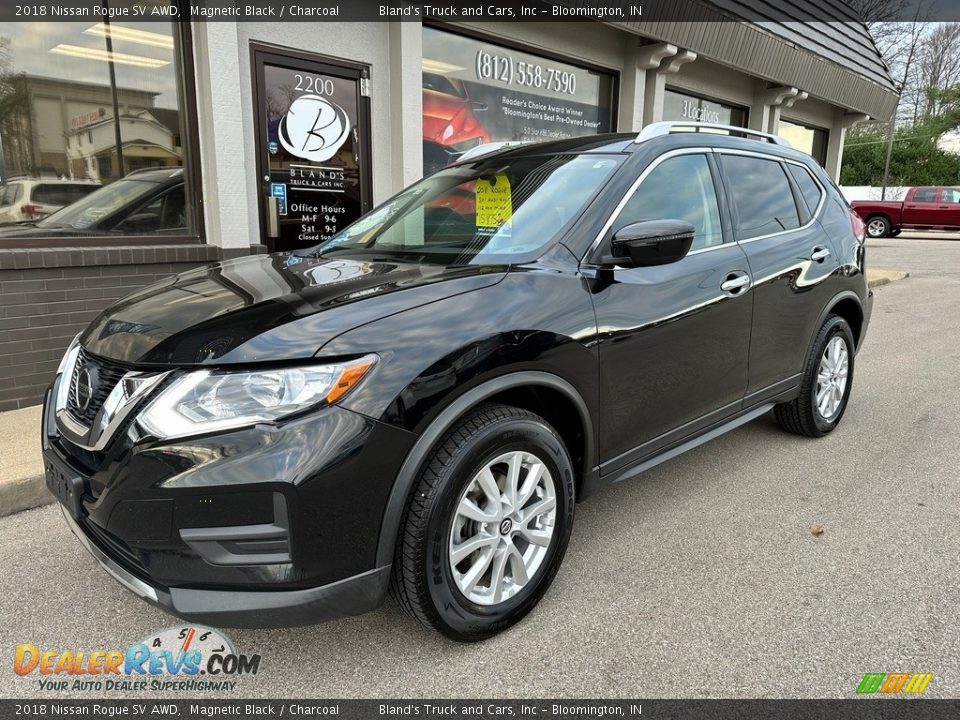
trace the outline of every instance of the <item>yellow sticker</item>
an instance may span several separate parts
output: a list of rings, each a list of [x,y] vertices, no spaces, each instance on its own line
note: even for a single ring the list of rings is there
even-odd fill
[[[485,178],[478,179],[475,184],[476,220],[476,228],[497,229],[503,224],[509,222],[512,216],[512,206],[511,189],[509,178],[504,174],[498,174]]]

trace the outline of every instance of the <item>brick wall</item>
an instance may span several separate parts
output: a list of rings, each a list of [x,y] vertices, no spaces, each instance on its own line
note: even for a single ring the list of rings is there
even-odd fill
[[[207,245],[171,245],[161,246],[96,248],[0,249],[0,412],[39,404],[69,342],[106,307],[137,288],[186,269],[218,260],[221,254],[218,247]]]

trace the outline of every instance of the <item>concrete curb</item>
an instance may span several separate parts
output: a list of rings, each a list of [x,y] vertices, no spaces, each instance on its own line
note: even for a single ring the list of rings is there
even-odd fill
[[[0,517],[53,503],[54,499],[47,490],[43,474],[31,474],[24,477],[0,477]],[[871,288],[879,287],[908,277],[909,273],[899,271],[879,270],[869,270],[868,275],[868,283]]]
[[[53,502],[53,498],[45,487],[44,468],[39,445],[39,432],[41,407],[39,405],[0,413],[0,485],[0,517]]]
[[[881,270],[867,270],[868,286],[872,288],[883,286],[909,277],[909,273],[901,271]]]
[[[44,476],[33,476],[22,478],[17,478],[0,482],[0,518],[18,512],[46,505],[51,503],[55,500],[46,488]]]

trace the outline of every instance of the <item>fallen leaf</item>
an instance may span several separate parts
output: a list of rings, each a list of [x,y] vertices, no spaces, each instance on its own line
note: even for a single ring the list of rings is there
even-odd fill
[[[812,525],[809,529],[812,535],[817,536],[821,535],[824,531],[823,526],[819,525]]]

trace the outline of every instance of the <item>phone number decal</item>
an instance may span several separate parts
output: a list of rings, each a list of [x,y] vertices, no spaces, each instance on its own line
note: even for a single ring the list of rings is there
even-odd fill
[[[576,90],[576,73],[556,67],[518,60],[509,55],[492,53],[482,49],[477,52],[475,64],[477,78],[481,80],[491,80],[505,84],[545,90],[572,95]]]

